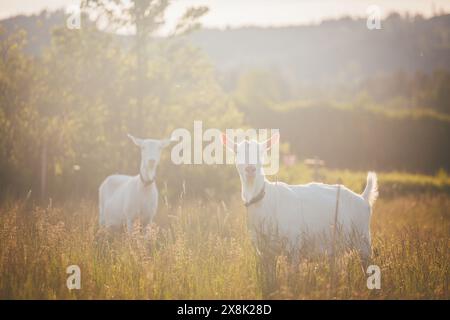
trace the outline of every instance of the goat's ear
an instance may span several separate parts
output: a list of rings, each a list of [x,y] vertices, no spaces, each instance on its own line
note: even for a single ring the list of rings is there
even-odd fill
[[[161,146],[161,148],[165,148],[169,146],[170,144],[171,143],[176,140],[172,139],[173,138],[167,138],[169,139],[165,139],[161,140],[160,144]]]
[[[142,140],[138,138],[136,138],[130,134],[127,134],[130,139],[135,145],[140,146],[142,145]]]
[[[279,143],[280,137],[280,136],[279,132],[277,132],[273,134],[271,138],[262,143],[262,145],[265,145],[266,149],[266,150],[270,150],[272,147],[274,145],[278,143]]]
[[[173,136],[172,136],[169,138],[161,140],[161,148],[165,148],[171,144],[171,143],[176,142],[179,140],[177,139]]]
[[[222,133],[221,138],[223,146],[224,145],[230,150],[235,153],[237,148],[235,143],[229,139],[228,138],[225,133]]]

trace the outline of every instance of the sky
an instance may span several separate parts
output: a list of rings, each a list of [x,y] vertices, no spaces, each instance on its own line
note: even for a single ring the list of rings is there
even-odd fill
[[[179,0],[174,1],[167,15],[168,22],[173,21],[183,13],[186,7],[197,5],[207,5],[211,11],[201,19],[203,26],[221,28],[255,25],[260,26],[279,26],[318,23],[324,19],[341,17],[347,15],[358,17],[367,17],[366,9],[371,5],[378,5],[383,17],[393,11],[414,14],[419,13],[427,17],[440,12],[450,13],[450,0]],[[79,0],[0,0],[0,19],[19,14],[29,14],[38,13],[45,9],[54,10],[73,6]]]

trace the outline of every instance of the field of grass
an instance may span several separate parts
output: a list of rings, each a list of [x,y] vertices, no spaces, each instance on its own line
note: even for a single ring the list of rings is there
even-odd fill
[[[37,206],[30,201],[5,201],[0,207],[0,299],[247,299],[387,299],[449,299],[450,253],[450,196],[448,192],[422,192],[383,197],[383,178],[387,180],[390,175],[380,175],[380,197],[375,206],[372,221],[372,233],[374,253],[372,263],[381,267],[381,290],[369,290],[366,286],[367,277],[355,252],[349,252],[337,257],[335,273],[331,282],[330,260],[325,257],[303,257],[296,262],[282,251],[271,251],[262,257],[257,256],[250,240],[246,224],[246,212],[237,196],[227,204],[217,201],[185,200],[174,206],[162,203],[154,225],[147,230],[137,230],[131,235],[125,233],[109,234],[97,228],[97,204],[92,201],[72,201],[61,204]],[[66,267],[73,264],[81,266],[81,289],[69,291],[66,286]],[[357,174],[355,180],[355,190],[360,191],[365,176]],[[397,181],[414,179],[397,173]],[[342,172],[345,182],[352,180]]]

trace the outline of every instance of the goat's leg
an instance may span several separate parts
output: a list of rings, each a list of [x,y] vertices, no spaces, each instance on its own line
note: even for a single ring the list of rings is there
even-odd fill
[[[372,253],[371,242],[370,238],[364,238],[358,249],[361,260],[364,270],[370,265]]]
[[[126,222],[127,226],[127,230],[130,235],[133,231],[134,227],[134,219],[130,217],[127,217],[127,221]]]

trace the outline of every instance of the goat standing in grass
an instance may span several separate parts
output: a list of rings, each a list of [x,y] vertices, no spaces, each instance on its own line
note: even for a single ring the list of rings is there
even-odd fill
[[[236,154],[236,165],[241,182],[242,198],[248,210],[249,223],[254,242],[257,233],[265,230],[264,225],[275,225],[278,235],[288,240],[289,244],[296,246],[304,236],[327,235],[330,240],[333,228],[340,227],[341,236],[352,238],[356,233],[362,241],[358,241],[356,248],[365,262],[371,255],[370,219],[372,207],[378,195],[376,174],[372,172],[368,173],[366,186],[364,192],[360,195],[341,185],[330,185],[319,183],[312,183],[301,185],[290,185],[280,182],[270,182],[266,179],[263,169],[264,158],[271,145],[279,142],[279,135],[277,134],[267,141],[262,143],[253,140],[236,143],[230,140],[223,134],[222,139],[224,144]],[[320,246],[320,249],[333,251],[328,244]],[[256,152],[256,156],[252,156],[251,152]]]
[[[133,227],[134,221],[139,218],[144,227],[151,222],[156,213],[158,205],[158,192],[155,181],[156,170],[160,159],[161,151],[171,143],[170,139],[161,140],[147,139],[141,139],[128,135],[135,145],[141,148],[141,161],[139,174],[135,176],[119,175],[118,174],[109,176],[104,180],[99,189],[99,220],[100,226],[111,227],[119,227],[126,223],[128,231],[131,232]]]

